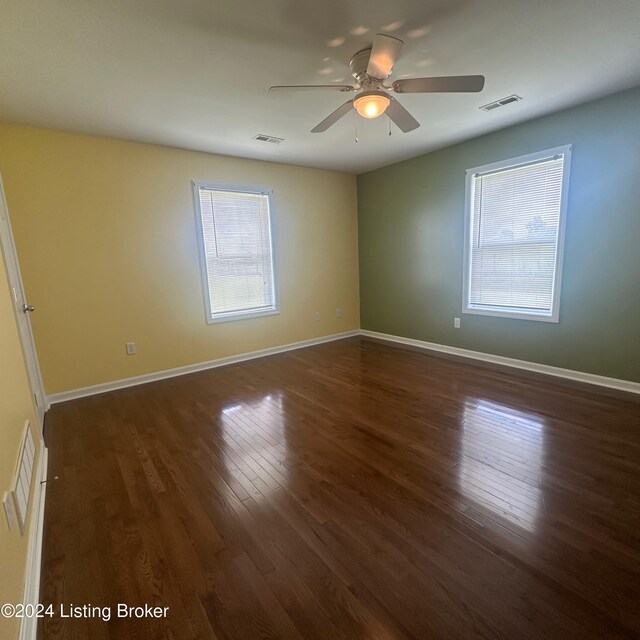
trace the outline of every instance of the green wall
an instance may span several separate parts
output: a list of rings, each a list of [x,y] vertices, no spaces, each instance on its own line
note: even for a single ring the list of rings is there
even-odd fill
[[[359,242],[362,328],[442,344],[634,381],[640,381],[640,87],[358,176]],[[465,169],[569,143],[573,147],[559,324],[462,314],[463,245]],[[453,316],[461,317],[462,329],[453,329]]]

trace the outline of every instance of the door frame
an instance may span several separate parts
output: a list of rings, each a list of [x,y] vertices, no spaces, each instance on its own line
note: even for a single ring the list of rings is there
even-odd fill
[[[48,408],[41,375],[38,358],[29,315],[22,310],[22,304],[26,304],[26,299],[10,218],[1,175],[0,176],[0,252],[3,258],[7,273],[9,288],[12,299],[18,332],[20,339],[25,366],[31,390],[34,409],[38,419],[41,433],[42,433],[45,413]],[[23,314],[25,322],[21,323],[19,314]]]

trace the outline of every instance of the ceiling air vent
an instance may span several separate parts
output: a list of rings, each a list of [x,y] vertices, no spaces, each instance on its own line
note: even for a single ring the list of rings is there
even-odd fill
[[[275,144],[279,144],[285,140],[280,138],[279,138],[262,134],[258,134],[252,139],[262,142]]]
[[[479,107],[482,111],[490,111],[495,109],[523,99],[519,96],[514,94]]]

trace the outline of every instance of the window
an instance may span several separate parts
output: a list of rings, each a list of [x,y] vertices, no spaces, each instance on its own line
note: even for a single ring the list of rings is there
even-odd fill
[[[270,192],[262,190],[231,188],[198,183],[194,187],[197,213],[207,321],[211,323],[274,314],[278,312],[274,269],[272,221],[270,202]]]
[[[564,232],[571,147],[565,146],[469,170],[466,183],[466,198],[465,253],[463,313],[558,322]]]

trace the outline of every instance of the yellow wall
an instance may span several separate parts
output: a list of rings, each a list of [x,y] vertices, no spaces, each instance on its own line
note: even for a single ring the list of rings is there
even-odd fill
[[[4,491],[9,490],[13,479],[23,432],[25,420],[29,419],[34,429],[34,435],[38,434],[38,425],[31,399],[31,395],[17,330],[4,263],[0,251],[0,500]],[[28,531],[21,537],[15,521],[14,528],[11,532],[7,529],[4,511],[0,508],[0,604],[22,602],[24,589],[27,551]],[[18,637],[18,620],[0,617],[0,638],[8,638]],[[34,513],[33,494],[30,511]],[[40,445],[36,436],[36,445]]]
[[[352,175],[13,125],[1,124],[0,129],[0,165],[28,298],[37,308],[32,320],[46,392],[49,394],[359,328],[356,180]],[[281,315],[210,325],[205,320],[191,180],[273,188]],[[125,342],[136,340],[138,355],[125,355]],[[334,317],[337,308],[343,308],[343,318]],[[321,311],[321,321],[314,321],[313,312]]]

